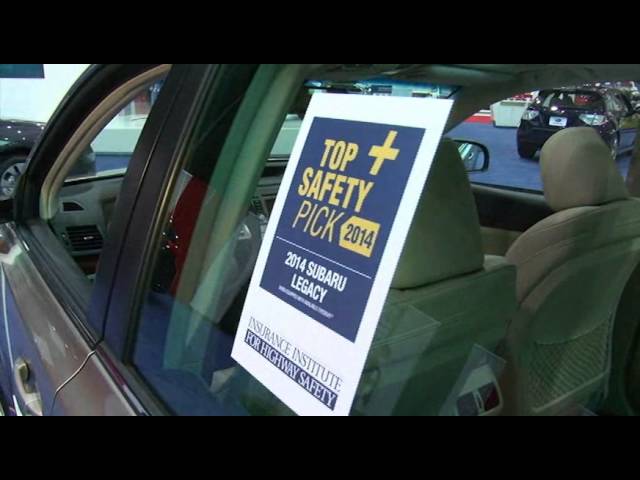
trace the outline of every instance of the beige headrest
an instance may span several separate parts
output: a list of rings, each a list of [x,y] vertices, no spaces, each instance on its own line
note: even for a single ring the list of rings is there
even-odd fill
[[[596,130],[590,127],[576,127],[562,130],[551,137],[542,148],[541,157],[541,171],[545,197],[548,204],[556,211],[585,206],[598,206],[618,200],[627,199],[629,195],[623,179],[618,169],[609,149]]]
[[[420,201],[392,284],[392,288],[402,290],[422,287],[440,281],[480,270],[483,266],[484,259],[478,214],[466,171],[455,143],[450,140],[443,140],[436,154],[432,168]]]

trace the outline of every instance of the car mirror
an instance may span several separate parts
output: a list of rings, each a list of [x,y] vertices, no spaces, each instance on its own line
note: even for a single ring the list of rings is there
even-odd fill
[[[473,141],[456,139],[454,140],[458,147],[459,152],[466,170],[469,173],[485,172],[489,169],[490,161],[490,156],[488,148],[483,144]]]

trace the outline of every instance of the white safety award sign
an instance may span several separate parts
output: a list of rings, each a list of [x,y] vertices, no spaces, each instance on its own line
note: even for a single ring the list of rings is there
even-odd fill
[[[407,234],[452,106],[451,100],[354,95],[316,94],[312,99],[290,158],[257,261],[234,344],[232,357],[292,410],[300,415],[348,415]]]

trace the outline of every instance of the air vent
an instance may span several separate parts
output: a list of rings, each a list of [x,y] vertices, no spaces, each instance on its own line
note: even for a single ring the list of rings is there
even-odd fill
[[[73,251],[80,252],[87,251],[100,250],[103,245],[103,238],[96,225],[92,225],[90,226],[70,226],[66,228],[69,242]]]
[[[84,208],[79,204],[75,202],[63,202],[63,211],[66,212],[71,212],[84,211]]]

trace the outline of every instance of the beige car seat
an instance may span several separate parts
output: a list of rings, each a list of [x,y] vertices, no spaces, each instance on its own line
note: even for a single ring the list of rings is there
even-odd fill
[[[532,227],[520,236],[507,253],[507,259],[518,267],[517,290],[519,310],[510,325],[506,342],[507,368],[503,383],[506,399],[506,414],[549,415],[569,412],[605,395],[611,356],[611,335],[616,308],[625,285],[639,260],[640,248],[640,201],[630,198],[621,176],[606,144],[592,127],[563,129],[548,140],[541,152],[541,171],[545,197],[555,213]]]
[[[515,268],[500,257],[484,257],[478,214],[468,178],[455,142],[444,140],[438,151],[409,233],[368,359],[353,410],[357,414],[387,415],[392,414],[455,414],[456,390],[464,385],[466,375],[473,373],[465,369],[475,346],[491,352],[504,337],[509,319],[516,311],[515,282]]]

